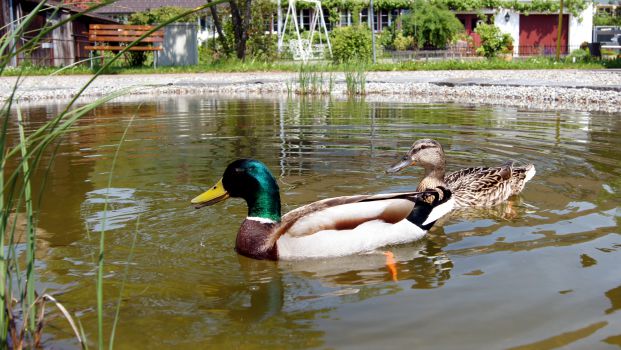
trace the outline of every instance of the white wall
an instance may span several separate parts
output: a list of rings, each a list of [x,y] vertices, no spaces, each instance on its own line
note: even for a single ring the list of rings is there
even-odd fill
[[[594,7],[591,3],[581,14],[579,17],[575,17],[572,15],[570,15],[569,24],[569,51],[574,50],[578,48],[582,42],[591,42],[592,40],[593,21]]]
[[[519,25],[520,21],[519,18],[519,14],[511,10],[499,9],[495,16],[495,20],[494,24],[499,27],[502,32],[510,34],[513,39],[514,49],[514,56],[518,56],[519,36]],[[505,16],[508,11],[510,17],[508,23],[505,19]]]

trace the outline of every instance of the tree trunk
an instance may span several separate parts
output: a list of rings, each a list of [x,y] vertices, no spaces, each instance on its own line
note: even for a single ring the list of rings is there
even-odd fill
[[[236,0],[231,0],[230,2],[231,16],[233,25],[237,58],[241,59],[245,59],[246,53],[246,44],[248,37],[248,31],[251,15],[251,0],[244,0],[243,17]]]
[[[228,55],[230,51],[226,38],[222,29],[222,25],[220,21],[216,6],[211,6],[210,9],[216,29],[224,51],[226,52],[226,55]],[[212,0],[207,0],[208,4],[212,2]]]

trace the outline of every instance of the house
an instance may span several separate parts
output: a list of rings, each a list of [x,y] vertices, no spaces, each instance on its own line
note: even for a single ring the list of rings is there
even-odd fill
[[[83,13],[81,16],[53,30],[42,38],[39,45],[33,50],[17,55],[10,64],[14,66],[24,63],[47,66],[66,66],[89,58],[89,52],[83,48],[89,44],[87,33],[89,24],[117,23],[108,17],[90,13]],[[35,17],[16,46],[20,47],[26,42],[31,39],[43,28],[47,25],[68,19],[73,15],[83,12],[85,6],[80,6],[79,1],[70,3],[50,0]],[[33,11],[40,2],[37,0],[13,0],[1,2],[0,14],[0,35],[3,35],[20,23],[24,17]],[[60,11],[54,10],[60,5]]]
[[[513,9],[493,8],[484,8],[466,11],[455,9],[453,11],[464,26],[466,33],[472,37],[475,46],[480,46],[480,39],[475,32],[477,25],[485,18],[500,28],[502,32],[510,34],[513,39],[514,47],[514,55],[552,55],[556,49],[558,18],[558,12],[542,11],[521,12]],[[563,19],[561,42],[561,49],[564,54],[579,47],[582,42],[590,42],[593,25],[593,14],[594,8],[592,4],[588,4],[584,10],[577,16],[570,14],[564,14]],[[400,14],[405,13],[406,9],[382,8],[383,2],[378,1],[379,5],[374,12],[374,31],[380,32],[392,24]],[[336,26],[346,26],[354,23],[353,17],[357,16],[351,9],[339,10],[339,21]],[[303,8],[298,11],[298,19],[301,29],[309,28],[312,16],[311,9]],[[363,9],[357,13],[359,23],[368,22],[368,9]],[[324,9],[324,16],[328,24],[329,9]],[[529,1],[520,1],[520,3],[529,3]],[[385,2],[389,6],[393,4],[390,2]]]
[[[551,55],[556,51],[559,13],[536,13],[522,14],[513,10],[500,9],[494,22],[502,31],[511,35],[514,43],[514,55]],[[561,32],[561,49],[563,53],[567,53],[580,47],[583,42],[591,42],[593,25],[593,5],[589,4],[578,16],[564,13]]]

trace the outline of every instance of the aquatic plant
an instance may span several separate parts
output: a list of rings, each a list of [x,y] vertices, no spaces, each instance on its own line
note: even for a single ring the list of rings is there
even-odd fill
[[[359,63],[351,66],[348,70],[345,71],[346,92],[348,96],[362,95],[366,95],[366,76],[365,67],[363,64]]]

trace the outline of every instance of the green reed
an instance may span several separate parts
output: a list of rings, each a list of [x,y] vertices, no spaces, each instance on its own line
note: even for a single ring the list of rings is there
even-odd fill
[[[45,303],[52,300],[70,323],[82,347],[88,347],[81,323],[79,331],[68,312],[58,301],[48,294],[37,296],[36,289],[37,279],[35,268],[37,206],[33,201],[35,195],[31,182],[33,173],[40,169],[49,172],[52,167],[52,161],[47,165],[41,164],[43,156],[50,153],[53,160],[57,150],[50,150],[49,146],[71,131],[78,120],[109,101],[126,94],[134,88],[121,89],[77,108],[74,104],[88,86],[131,48],[153,32],[183,17],[221,3],[226,0],[215,0],[209,3],[187,11],[156,26],[108,60],[76,94],[69,102],[65,109],[38,128],[30,132],[26,129],[16,93],[22,80],[21,74],[17,75],[11,94],[0,108],[1,127],[0,142],[0,332],[0,348],[7,348],[10,340],[12,348],[38,347],[43,326]],[[54,23],[49,22],[36,32],[32,39],[24,40],[25,31],[33,22],[37,15],[44,15],[47,10],[56,13],[62,9],[43,0],[28,14],[12,25],[9,32],[0,38],[0,75],[7,69],[12,60],[37,48],[45,37],[54,30],[89,12],[112,3],[117,0],[106,0],[86,10]],[[98,349],[104,349],[103,303],[104,232],[100,236],[99,254],[97,264],[97,309]],[[23,209],[26,220],[25,238],[27,243],[24,270],[20,263],[16,248],[19,240],[16,236],[17,217]],[[7,138],[13,109],[15,111],[19,137],[11,144]],[[112,349],[119,311],[117,306],[112,332],[109,339],[109,348]],[[20,310],[13,311],[13,299],[17,299]],[[43,186],[39,191],[39,199],[43,196]]]
[[[365,95],[366,93],[366,77],[365,66],[361,64],[357,64],[349,67],[345,72],[346,92],[348,96]]]
[[[307,64],[303,64],[299,66],[297,84],[298,88],[294,91],[300,95],[331,95],[334,88],[335,82],[334,76],[332,72],[324,72],[325,66],[319,66]],[[292,87],[287,82],[287,89],[289,95],[292,90]],[[325,79],[327,74],[327,80]]]

